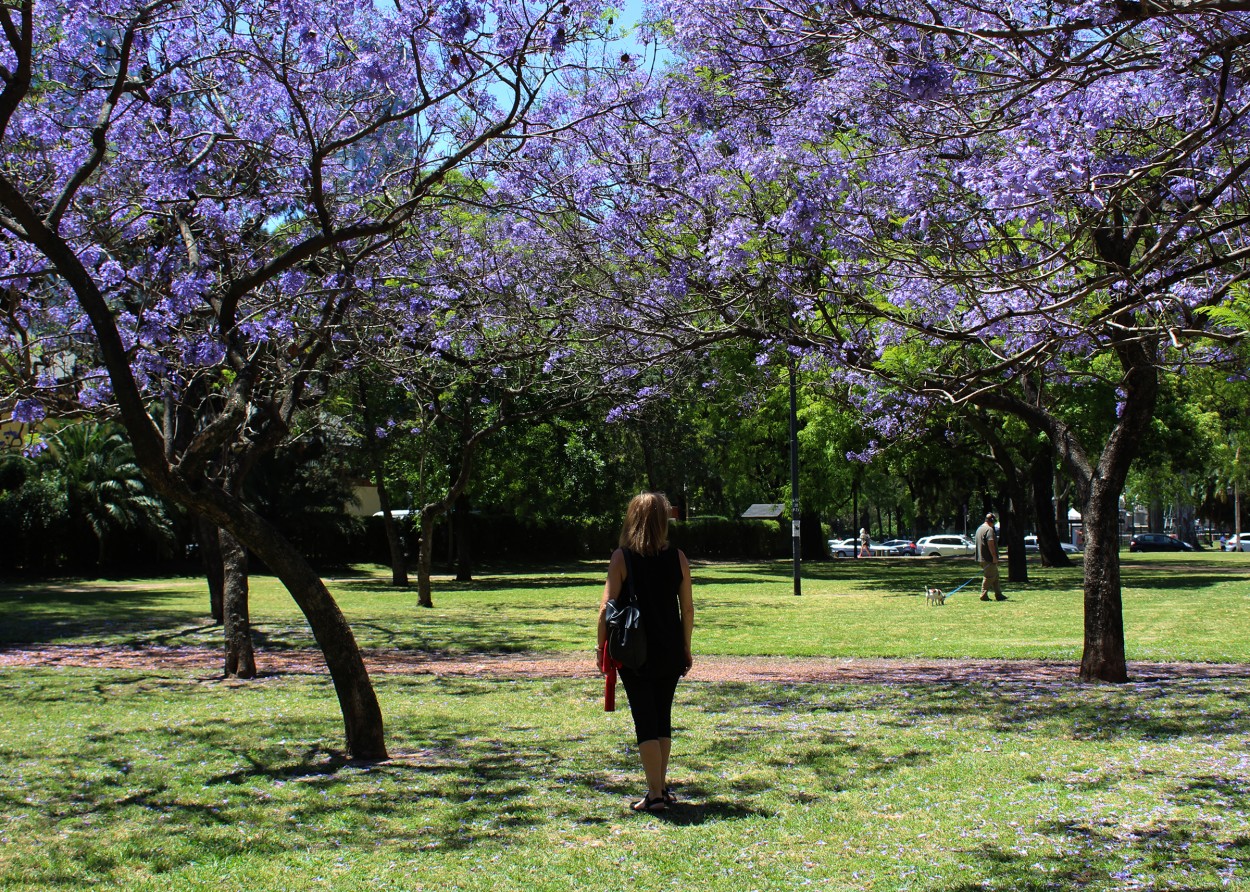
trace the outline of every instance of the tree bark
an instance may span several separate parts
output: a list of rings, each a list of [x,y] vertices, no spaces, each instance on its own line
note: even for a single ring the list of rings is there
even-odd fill
[[[827,547],[822,528],[820,513],[810,508],[803,510],[801,517],[800,537],[801,541],[801,560],[806,561],[824,561],[827,557]]]
[[[989,446],[992,459],[1001,471],[1003,488],[999,501],[1000,527],[999,542],[1007,550],[1008,582],[1028,583],[1027,557],[1024,551],[1024,525],[1020,514],[1027,503],[1026,488],[1021,471],[1014,455],[994,429],[989,419],[982,417],[977,413],[969,413],[969,421]]]
[[[223,526],[228,526],[238,540],[247,542],[250,549],[283,582],[307,620],[329,669],[344,718],[347,754],[354,759],[372,761],[387,759],[381,710],[354,635],[344,616],[323,582],[297,549],[266,522],[245,506],[219,491],[208,490],[205,494],[212,502],[213,512]]]
[[[1036,528],[1040,561],[1043,567],[1057,567],[1070,566],[1071,561],[1061,546],[1061,539],[1057,530],[1054,491],[1054,458],[1052,450],[1048,447],[1039,449],[1029,467],[1030,487],[1037,524]]]
[[[1124,682],[1128,680],[1124,641],[1119,550],[1119,490],[1100,478],[1090,488],[1090,494],[1082,506],[1086,543],[1084,563],[1084,647],[1080,672],[1081,679],[1089,681]]]
[[[420,521],[420,532],[418,566],[418,607],[433,608],[431,578],[433,542],[432,542],[437,506],[428,505],[422,509]]]
[[[246,679],[255,678],[257,671],[250,623],[249,600],[249,568],[246,548],[229,532],[222,532],[220,536],[221,554],[223,560],[224,580],[223,597],[225,664],[224,669],[225,676]]]
[[[392,571],[392,586],[408,588],[409,582],[407,564],[399,529],[392,512],[392,505],[386,483],[380,452],[375,448],[372,452],[374,460],[374,477],[382,518],[383,528],[387,539]]]
[[[195,533],[201,556],[202,564],[209,591],[211,617],[217,624],[224,624],[224,566],[218,527],[197,514],[195,520]]]
[[[431,577],[434,524],[438,518],[446,517],[466,489],[471,478],[476,450],[484,438],[499,428],[490,426],[473,433],[466,421],[461,429],[460,467],[452,469],[452,480],[443,498],[426,503],[421,510],[421,525],[420,550],[418,562],[418,604],[422,607],[433,607]]]
[[[1000,516],[1000,543],[1007,551],[1008,582],[1028,583],[1027,558],[1024,548],[1024,520],[1017,507],[1020,503],[1019,498],[1022,494],[1018,486],[1012,486],[1009,482],[1001,499]]]
[[[1084,646],[1080,674],[1081,680],[1117,682],[1127,681],[1119,560],[1119,502],[1129,470],[1154,413],[1159,383],[1158,372],[1147,346],[1135,340],[1115,344],[1115,352],[1124,371],[1119,417],[1105,443],[1101,456],[1095,464],[1074,431],[1061,419],[1037,403],[1024,401],[1002,392],[987,393],[975,399],[976,405],[1013,414],[1048,436],[1074,482],[1082,506],[1085,535]]]

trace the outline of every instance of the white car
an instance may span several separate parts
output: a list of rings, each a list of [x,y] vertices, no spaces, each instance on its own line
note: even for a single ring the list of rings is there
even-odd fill
[[[1025,552],[1030,554],[1039,552],[1038,538],[1035,534],[1024,537],[1024,546]],[[1079,552],[1076,546],[1068,542],[1061,542],[1060,543],[1062,550],[1066,553],[1071,554]]]
[[[1229,537],[1224,546],[1224,551],[1231,552],[1243,552],[1246,550],[1244,541],[1245,537],[1244,534],[1240,539],[1236,536]]]
[[[857,554],[859,543],[857,539],[853,538],[848,538],[839,540],[833,539],[828,540],[828,546],[831,556],[837,558],[841,558],[845,557],[854,558]]]
[[[924,537],[916,541],[917,554],[923,556],[942,556],[946,557],[957,556],[973,556],[975,552],[975,545],[973,541],[965,536],[954,534],[946,534]]]

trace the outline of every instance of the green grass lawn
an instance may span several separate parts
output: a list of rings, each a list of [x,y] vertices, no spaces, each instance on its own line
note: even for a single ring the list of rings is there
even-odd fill
[[[1017,685],[864,686],[687,684],[679,690],[673,775],[686,802],[663,817],[629,814],[625,803],[640,790],[626,712],[602,713],[595,680],[539,681],[387,676],[377,680],[395,760],[372,767],[341,765],[317,745],[341,734],[326,682],[293,675],[234,685],[158,673],[28,670],[0,675],[0,889],[11,890],[405,890],[786,890],[806,888],[894,890],[1247,889],[1250,860],[1250,682],[1242,680],[1108,687]]]
[[[1250,678],[1192,680],[1109,686],[1020,682],[858,685],[687,683],[679,690],[673,775],[686,802],[664,817],[631,815],[625,803],[642,792],[627,711],[602,713],[600,681],[380,675],[376,680],[393,761],[372,767],[343,764],[336,756],[343,732],[328,679],[284,674],[241,684],[155,667],[150,671],[0,669],[0,890],[296,891],[301,890],[725,890],[1177,890],[1250,889]],[[984,604],[967,588],[941,608],[927,608],[918,593],[926,583],[949,589],[975,574],[974,564],[953,561],[885,560],[808,565],[803,598],[792,596],[788,565],[696,565],[697,651],[706,654],[1078,658],[1081,632],[1080,571],[1032,568],[1028,586],[1008,586],[1009,602]],[[376,567],[331,584],[365,646],[447,652],[586,651],[605,567],[587,563],[524,573],[485,572],[472,585],[439,584],[433,610],[418,610],[414,593],[393,591]],[[1249,661],[1250,558],[1242,555],[1125,556],[1125,608],[1130,660]],[[0,643],[216,644],[219,632],[206,623],[203,582],[177,579],[113,583],[68,582],[0,587]],[[263,648],[304,647],[309,638],[288,597],[268,578],[254,580],[253,616]]]
[[[695,565],[696,651],[703,654],[812,656],[1036,658],[1079,660],[1082,640],[1081,568],[1047,569],[1031,564],[1029,584],[1007,584],[1008,603],[980,603],[977,581],[953,596],[944,608],[927,608],[920,593],[927,584],[950,590],[979,574],[970,560],[896,559],[807,564],[802,597],[793,597],[790,563]],[[362,567],[356,575],[329,582],[363,647],[447,653],[536,651],[577,652],[592,647],[594,614],[602,591],[604,563],[584,563],[520,572],[483,570],[473,583],[438,582],[433,610],[417,608],[415,590],[394,590],[383,567]],[[1129,661],[1250,661],[1250,554],[1128,555],[1123,566],[1126,639]],[[207,593],[202,579],[0,586],[0,643],[218,644],[219,630],[207,621]],[[312,647],[311,637],[293,601],[273,578],[253,578],[252,619],[261,649]]]

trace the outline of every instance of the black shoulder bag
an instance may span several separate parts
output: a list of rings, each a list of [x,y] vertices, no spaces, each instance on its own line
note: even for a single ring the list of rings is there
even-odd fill
[[[629,550],[622,549],[626,567],[626,579],[624,588],[615,599],[609,601],[606,610],[606,621],[608,628],[608,649],[610,657],[626,668],[636,669],[642,666],[646,659],[646,639],[634,585],[634,575],[630,567]]]

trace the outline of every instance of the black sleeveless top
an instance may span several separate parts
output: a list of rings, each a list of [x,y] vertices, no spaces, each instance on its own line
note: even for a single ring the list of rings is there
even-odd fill
[[[632,580],[647,638],[647,657],[643,665],[637,670],[638,674],[650,677],[677,677],[685,670],[685,643],[680,609],[679,592],[683,577],[678,550],[670,546],[653,556],[643,556],[626,549],[628,573],[621,595],[625,593]]]

